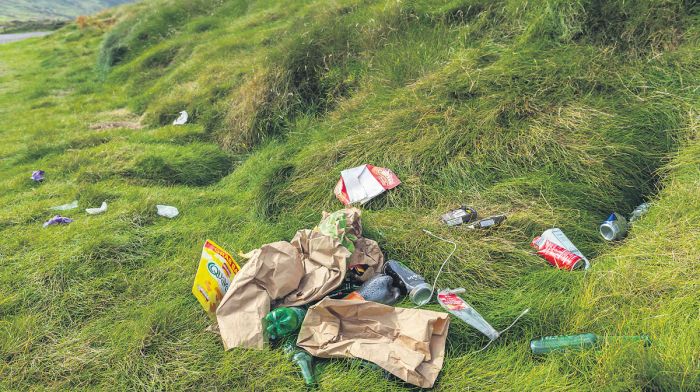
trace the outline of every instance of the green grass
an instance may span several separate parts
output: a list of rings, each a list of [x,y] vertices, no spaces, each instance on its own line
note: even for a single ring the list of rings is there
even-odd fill
[[[91,20],[83,30],[72,24],[48,37],[0,46],[0,137],[0,390],[303,390],[303,381],[280,350],[224,350],[218,337],[204,330],[210,323],[190,291],[203,241],[210,238],[234,253],[292,237],[296,229],[313,227],[323,211],[341,208],[331,191],[342,169],[364,163],[393,168],[404,184],[363,207],[365,235],[378,241],[388,257],[400,259],[431,280],[451,247],[421,233],[422,227],[458,242],[458,250],[439,282],[440,287],[466,287],[465,298],[500,330],[528,306],[532,311],[486,351],[476,352],[487,342],[478,332],[455,319],[450,327],[445,364],[436,390],[700,390],[700,275],[695,267],[700,249],[699,21],[698,6],[692,1],[494,1],[478,0],[298,2],[223,0],[168,0],[124,7]],[[607,344],[597,350],[532,357],[527,343],[533,337],[582,332],[610,335],[648,333],[655,344],[646,349],[633,344]],[[410,387],[350,360],[331,360],[319,364],[321,390],[404,390]],[[554,225],[562,228],[594,264],[589,272],[563,273],[533,254],[528,245],[533,236]],[[482,215],[505,213],[510,217],[502,227],[485,233],[440,226],[438,215],[459,204],[473,205]],[[597,233],[598,224],[613,210],[627,214],[644,199],[654,204],[622,244],[605,244]],[[40,228],[54,214],[48,208],[78,199],[82,209],[65,213],[77,221],[65,227]],[[177,205],[182,215],[171,221],[155,215],[155,204]],[[180,128],[169,125],[181,109],[190,112],[192,122]],[[87,217],[82,208],[98,206],[107,199],[109,212]],[[47,170],[46,182],[34,185],[28,177],[36,169]]]

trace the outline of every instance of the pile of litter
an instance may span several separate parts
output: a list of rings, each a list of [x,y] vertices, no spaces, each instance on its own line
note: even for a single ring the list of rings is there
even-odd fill
[[[420,387],[429,388],[434,385],[443,365],[450,321],[448,313],[418,309],[434,299],[439,276],[456,249],[456,243],[424,230],[426,234],[455,246],[438,271],[432,285],[408,266],[396,260],[386,260],[376,241],[363,237],[360,210],[349,206],[356,203],[363,204],[400,184],[400,180],[391,170],[370,165],[362,165],[342,172],[333,193],[347,208],[331,213],[324,213],[320,222],[313,230],[299,230],[291,240],[266,244],[241,256],[249,260],[241,268],[231,255],[212,241],[206,240],[191,292],[217,324],[213,329],[219,333],[226,350],[239,347],[261,350],[267,343],[281,348],[299,367],[306,384],[316,384],[314,358],[355,358],[374,363],[396,378]],[[541,257],[558,269],[568,271],[591,268],[591,263],[559,228],[551,228],[534,238],[531,245]],[[466,292],[463,288],[453,289],[445,288],[437,291],[437,301],[445,310],[484,334],[489,340],[483,351],[529,312],[527,308],[505,329],[498,331],[458,294]],[[608,337],[588,333],[570,336],[551,336],[530,340],[531,352],[536,355],[562,350],[594,348],[602,341],[617,340],[642,341],[646,346],[651,342],[647,335]],[[506,215],[500,214],[481,218],[474,208],[462,206],[441,216],[442,222],[450,228],[462,226],[468,229],[493,230],[506,220]],[[628,227],[626,220],[614,212],[600,228],[601,235],[607,240],[623,238]],[[413,308],[394,307],[405,295],[414,304]],[[638,219],[649,207],[646,203],[634,211],[631,221]],[[167,216],[165,206],[158,206],[160,214]]]

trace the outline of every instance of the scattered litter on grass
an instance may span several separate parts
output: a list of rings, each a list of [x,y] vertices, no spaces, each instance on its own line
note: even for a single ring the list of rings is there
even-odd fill
[[[624,217],[619,214],[612,212],[608,218],[600,225],[599,230],[600,233],[603,238],[608,241],[620,240],[627,234],[628,226],[627,221]]]
[[[56,215],[48,221],[43,224],[44,229],[45,228],[52,225],[59,224],[68,224],[74,221],[73,219],[65,217],[63,217],[60,215]]]
[[[445,354],[445,345],[450,321],[449,314],[420,309],[397,308],[369,301],[357,300],[351,301],[326,298],[309,308],[298,336],[297,345],[316,357],[327,358],[357,358],[373,362],[404,381],[423,388],[429,388],[433,386],[443,365]]]
[[[299,330],[306,313],[306,309],[299,307],[278,307],[270,312],[264,317],[263,321],[266,333],[269,338],[275,340],[288,336]]]
[[[108,206],[106,201],[103,201],[100,207],[96,208],[88,208],[84,211],[91,215],[95,215],[103,213],[107,211]]]
[[[341,177],[336,186],[334,192],[336,196],[343,204],[348,205],[355,203],[364,204],[373,198],[381,194],[387,190],[393,189],[401,183],[398,177],[389,169],[367,164],[341,171]]]
[[[345,299],[352,300],[362,300],[371,301],[388,305],[396,304],[401,296],[401,292],[399,288],[392,286],[393,278],[390,276],[382,274],[378,274],[366,281],[362,286],[345,297]]]
[[[442,307],[466,323],[475,328],[488,337],[490,341],[482,350],[488,347],[491,343],[508,330],[523,316],[528,313],[530,309],[526,309],[506,328],[499,332],[494,328],[472,307],[465,301],[457,295],[466,291],[463,287],[456,289],[447,289],[441,290],[438,294],[438,301]]]
[[[262,320],[270,310],[273,299],[280,306],[298,306],[319,300],[339,286],[346,276],[347,260],[351,253],[336,239],[318,232],[307,230],[299,230],[291,242],[281,241],[265,245],[245,255],[249,259],[232,281],[231,285],[216,311],[216,315],[225,349],[230,349],[236,347],[263,348],[264,341]]]
[[[442,215],[441,219],[446,225],[451,226],[456,226],[471,222],[478,218],[478,214],[476,210],[470,207],[462,206],[460,208],[450,211]]]
[[[230,287],[231,281],[241,268],[229,253],[211,240],[207,240],[203,246],[199,264],[192,288],[192,292],[202,306],[209,314],[214,315],[219,304]]]
[[[74,201],[70,203],[52,207],[50,208],[51,210],[62,211],[72,210],[73,209],[78,208],[78,204],[79,205],[77,200],[74,200]]]
[[[484,229],[499,225],[507,219],[506,215],[494,215],[496,216],[491,216],[487,218],[481,219],[472,223],[467,226],[470,229]]]
[[[626,336],[614,336],[602,337],[592,333],[584,333],[570,336],[548,336],[531,340],[530,345],[532,353],[536,355],[545,354],[558,351],[573,350],[590,349],[596,347],[602,342],[624,341],[631,342],[642,342],[647,347],[651,345],[651,340],[648,335]]]
[[[182,111],[179,113],[179,117],[173,121],[173,125],[183,125],[187,123],[189,117],[187,111]]]
[[[543,240],[549,241],[551,243],[560,247],[577,256],[584,261],[585,269],[590,268],[590,262],[588,260],[559,228],[553,228],[544,231],[541,236],[535,238],[531,245],[537,249],[546,245]],[[561,257],[566,257],[567,259],[571,259],[571,257],[563,253],[558,249],[548,244],[548,248],[555,254],[561,254]],[[566,264],[566,260],[563,259],[559,262]],[[580,268],[576,264],[571,266],[575,268]]]
[[[177,208],[172,206],[162,205],[156,205],[158,215],[168,218],[173,218],[179,215],[179,212]]]
[[[426,304],[431,300],[433,292],[433,287],[426,282],[424,278],[413,271],[403,264],[395,260],[389,260],[384,267],[384,273],[392,277],[394,282],[401,290],[402,294],[408,295],[411,301],[415,304],[419,306]]]
[[[293,362],[299,367],[306,385],[311,386],[317,384],[313,363],[313,357],[307,352],[297,347],[294,339],[288,339],[286,343],[284,344],[283,349]]]
[[[44,179],[45,172],[42,170],[37,170],[32,172],[31,179],[36,182],[42,182]]]

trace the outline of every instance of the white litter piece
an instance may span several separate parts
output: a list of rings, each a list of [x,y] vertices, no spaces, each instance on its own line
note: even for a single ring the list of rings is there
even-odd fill
[[[182,111],[179,113],[179,117],[175,120],[174,119],[173,125],[183,125],[187,123],[189,117],[187,112],[186,111]]]
[[[169,218],[173,218],[179,215],[179,212],[177,208],[172,206],[162,205],[156,205],[158,215]]]
[[[341,171],[341,178],[337,184],[334,191],[338,199],[346,205],[357,203],[363,204],[386,191],[399,185],[401,182],[395,174],[389,169],[366,164]]]
[[[106,211],[107,211],[108,206],[106,201],[104,201],[99,208],[88,208],[85,210],[88,214],[93,215],[101,214],[102,213]]]
[[[51,210],[62,211],[72,210],[73,209],[78,208],[78,202],[79,201],[75,200],[72,202],[67,204],[56,206],[50,208]]]

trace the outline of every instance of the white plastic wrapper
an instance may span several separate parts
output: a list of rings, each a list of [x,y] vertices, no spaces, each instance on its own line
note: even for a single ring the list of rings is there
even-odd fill
[[[168,218],[173,218],[179,215],[179,212],[177,208],[172,206],[162,205],[156,205],[158,215]]]
[[[175,120],[174,119],[173,125],[183,125],[187,123],[189,117],[187,112],[186,111],[182,111],[179,113],[179,117]]]
[[[103,213],[106,211],[107,211],[108,206],[106,201],[104,201],[99,208],[88,208],[85,210],[88,214],[93,215],[95,215]]]
[[[49,208],[52,210],[61,211],[73,210],[72,209],[78,208],[78,202],[79,201],[75,200],[73,202],[66,204],[53,207]]]

